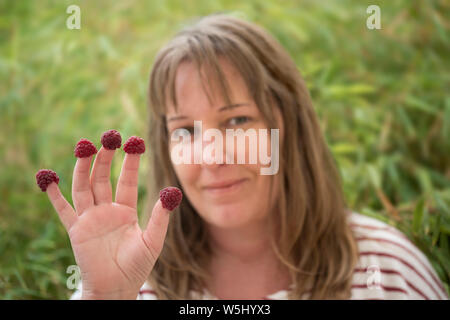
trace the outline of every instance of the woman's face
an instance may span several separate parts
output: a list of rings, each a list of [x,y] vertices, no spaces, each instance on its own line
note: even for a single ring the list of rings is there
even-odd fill
[[[261,113],[247,91],[245,83],[238,73],[227,60],[221,59],[221,64],[230,86],[232,103],[240,105],[228,108],[217,87],[213,88],[210,94],[214,105],[210,105],[194,65],[188,61],[179,66],[176,77],[176,91],[178,106],[178,113],[172,105],[168,106],[166,117],[169,139],[175,130],[184,128],[190,131],[191,136],[190,140],[186,140],[191,152],[190,164],[176,164],[172,161],[174,168],[185,194],[202,218],[208,223],[217,227],[226,228],[244,227],[266,218],[277,196],[276,183],[270,195],[270,184],[281,175],[261,175],[260,168],[269,166],[269,164],[261,165],[259,156],[256,157],[256,163],[250,163],[249,152],[260,151],[261,142],[265,144],[268,156],[277,151],[271,149],[270,132],[268,128],[266,142],[259,139],[259,129],[267,129]],[[203,139],[201,149],[205,154],[210,154],[215,158],[217,152],[221,152],[223,157],[223,164],[214,163],[208,164],[203,160],[199,163],[194,163],[194,121],[201,121],[202,133],[209,129],[218,129],[222,134],[222,149],[213,149],[214,139]],[[230,140],[226,138],[226,129],[241,129],[245,131],[252,128],[256,130],[258,148],[254,145],[249,149],[248,137],[244,147],[240,150],[238,139],[234,138],[234,148],[226,147]],[[283,138],[283,131],[280,111],[275,107],[278,123],[280,124],[279,139]],[[245,164],[238,164],[238,155],[245,153]],[[170,140],[169,147],[170,153],[179,142]],[[233,164],[225,163],[227,158],[234,160]],[[190,136],[186,134],[183,138]],[[209,145],[209,152],[206,151]]]

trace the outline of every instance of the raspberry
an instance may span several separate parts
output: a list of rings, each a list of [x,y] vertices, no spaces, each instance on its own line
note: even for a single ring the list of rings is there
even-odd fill
[[[182,194],[181,190],[175,187],[166,187],[160,191],[160,198],[163,208],[167,209],[171,211],[175,209],[181,202],[182,198]]]
[[[53,182],[59,183],[59,178],[57,174],[53,171],[48,169],[40,169],[36,174],[36,181],[42,192],[46,191],[48,186]]]
[[[122,138],[119,132],[113,129],[105,132],[103,134],[101,138],[101,142],[104,147],[109,150],[114,150],[121,147]]]
[[[79,158],[85,158],[97,153],[97,150],[94,144],[90,141],[86,139],[80,139],[80,140],[77,144],[74,151],[75,156]]]
[[[139,137],[135,136],[131,136],[125,143],[123,148],[126,153],[131,154],[141,154],[145,152],[145,144],[143,139]]]

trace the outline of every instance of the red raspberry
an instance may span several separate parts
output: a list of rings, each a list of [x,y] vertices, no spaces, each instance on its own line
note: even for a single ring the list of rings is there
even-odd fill
[[[165,208],[171,211],[178,207],[181,202],[182,198],[182,193],[180,189],[175,187],[166,187],[160,191],[160,198],[163,208]]]
[[[48,169],[40,169],[36,174],[36,181],[42,192],[46,191],[48,186],[53,182],[59,183],[59,178],[57,174],[53,171]]]
[[[101,142],[103,146],[104,147],[109,150],[114,150],[121,147],[122,138],[119,132],[113,129],[104,132],[101,138]]]
[[[97,153],[97,150],[94,144],[90,141],[86,139],[80,139],[80,140],[77,144],[74,151],[75,156],[79,158],[85,158]]]
[[[145,143],[143,139],[139,137],[135,136],[131,136],[125,143],[123,148],[126,153],[131,154],[141,154],[145,152]]]

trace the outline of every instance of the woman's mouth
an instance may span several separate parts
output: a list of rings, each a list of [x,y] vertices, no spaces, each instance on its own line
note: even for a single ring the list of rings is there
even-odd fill
[[[242,178],[244,179],[230,180],[224,181],[210,184],[202,188],[206,191],[211,194],[223,194],[236,191],[243,185],[246,180],[247,182],[247,178]]]

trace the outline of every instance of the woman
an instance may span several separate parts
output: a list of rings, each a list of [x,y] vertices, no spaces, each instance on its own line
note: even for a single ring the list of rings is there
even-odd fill
[[[89,178],[90,157],[77,160],[74,175],[74,211],[63,198],[54,182],[46,191],[68,230],[77,263],[82,273],[82,284],[71,298],[98,299],[119,298],[134,299],[448,299],[444,288],[426,257],[396,229],[374,219],[352,212],[346,208],[336,167],[323,136],[307,89],[293,60],[275,39],[259,26],[225,14],[213,14],[182,30],[157,54],[150,78],[150,165],[149,194],[153,196],[168,185],[179,187],[185,195],[179,207],[171,214],[161,206],[160,200],[149,199],[154,206],[147,227],[142,232],[137,223],[136,212],[138,155],[126,155],[117,189],[115,202],[112,202],[109,169],[114,151],[100,149]],[[227,130],[255,130],[260,138],[265,129],[271,140],[259,139],[229,148],[208,148],[220,138],[197,137],[199,122],[203,133],[209,129],[224,136],[222,145],[228,145]],[[270,150],[270,167],[280,167],[268,176],[260,173],[267,163],[248,161],[256,140],[257,149]],[[209,161],[194,161],[196,149],[217,160],[220,154],[231,162]],[[183,152],[191,150],[187,163],[179,161],[180,142]],[[236,161],[242,153],[246,160],[243,164]],[[271,138],[278,132],[278,140]]]

